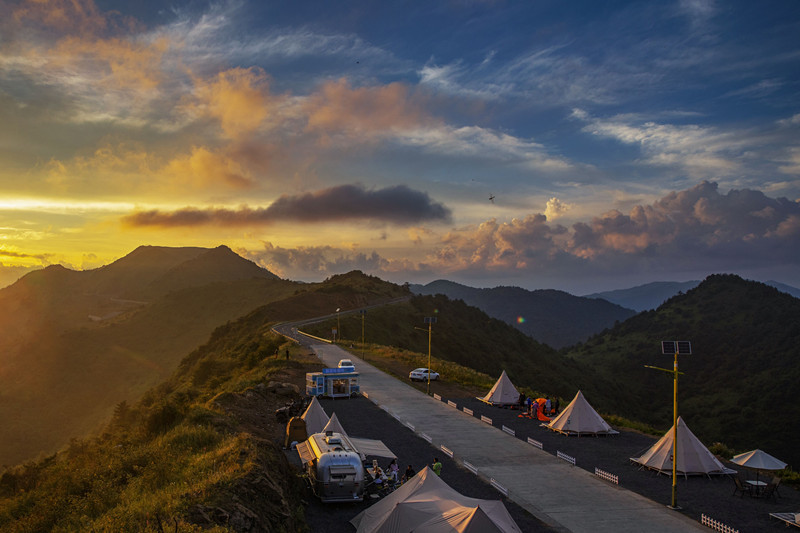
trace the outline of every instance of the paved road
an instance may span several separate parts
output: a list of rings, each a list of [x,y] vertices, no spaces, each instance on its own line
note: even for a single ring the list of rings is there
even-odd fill
[[[275,328],[280,332],[297,340],[312,349],[327,367],[335,367],[341,358],[351,358],[360,374],[360,391],[403,423],[411,425],[417,433],[428,437],[437,449],[444,446],[453,452],[453,458],[460,463],[466,462],[476,468],[480,476],[494,481],[508,492],[508,497],[543,522],[560,531],[596,533],[616,533],[709,531],[697,522],[635,493],[601,480],[584,470],[573,466],[469,415],[455,409],[386,374],[344,349],[293,333],[291,324]]]

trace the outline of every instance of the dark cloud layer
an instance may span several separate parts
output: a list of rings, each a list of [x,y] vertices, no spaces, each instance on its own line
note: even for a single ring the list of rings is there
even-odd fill
[[[758,191],[743,189],[721,194],[716,183],[704,182],[690,189],[671,193],[648,205],[637,205],[626,214],[615,209],[568,228],[548,221],[544,215],[536,214],[503,223],[491,219],[477,226],[455,229],[445,234],[423,260],[399,260],[358,251],[336,249],[328,247],[287,249],[269,246],[252,257],[268,267],[310,278],[329,276],[355,267],[386,278],[423,281],[431,276],[484,284],[501,279],[524,286],[589,288],[602,279],[616,279],[623,274],[631,285],[660,278],[673,279],[677,272],[691,280],[718,272],[732,272],[744,275],[773,272],[777,264],[800,269],[800,203],[784,198],[771,198]]]
[[[402,225],[433,221],[448,222],[451,216],[450,210],[442,204],[434,201],[427,194],[402,185],[371,190],[359,185],[343,185],[294,196],[283,195],[267,208],[251,208],[243,205],[237,209],[217,208],[200,209],[191,207],[170,212],[152,210],[136,212],[124,218],[124,223],[133,226],[157,226],[166,227],[208,225],[213,224],[227,226],[254,225],[267,225],[282,222],[317,223],[368,220]]]

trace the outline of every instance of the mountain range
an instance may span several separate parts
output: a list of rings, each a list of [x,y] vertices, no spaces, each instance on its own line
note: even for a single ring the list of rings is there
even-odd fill
[[[557,290],[539,290],[531,291],[516,287],[474,288],[444,280],[438,280],[425,285],[409,285],[413,293],[423,295],[442,294],[453,300],[461,300],[510,325],[540,342],[555,348],[561,348],[576,344],[605,329],[636,314],[633,310],[600,298],[581,297]]]
[[[662,281],[645,284],[629,288],[595,293],[585,295],[586,298],[600,298],[619,305],[639,312],[654,309],[673,296],[692,289],[701,283],[700,279],[683,282],[672,282]],[[766,281],[765,284],[776,288],[780,291],[800,299],[800,289],[775,281]]]
[[[4,429],[0,445],[0,464],[12,464],[61,447],[69,438],[85,434],[106,418],[118,402],[137,398],[143,392],[166,378],[187,353],[206,340],[214,328],[277,298],[282,298],[298,289],[296,283],[283,280],[222,246],[214,249],[142,246],[115,262],[93,271],[72,271],[58,265],[32,272],[0,291],[0,327],[4,333],[0,339],[0,424]]]
[[[444,281],[404,288],[356,271],[313,284],[282,280],[223,246],[214,249],[144,247],[98,270],[78,272],[55,266],[31,273],[0,292],[0,326],[6,334],[0,338],[0,422],[5,430],[0,446],[0,464],[14,464],[62,447],[70,438],[94,431],[121,402],[134,400],[169,376],[187,354],[206,341],[216,328],[256,310],[271,321],[307,318],[410,296],[409,288],[432,295],[418,295],[407,302],[368,311],[368,341],[425,353],[427,338],[418,331],[422,316],[438,316],[433,344],[438,356],[495,376],[505,369],[518,385],[569,400],[579,387],[597,409],[666,428],[671,420],[671,379],[643,366],[669,366],[669,358],[658,353],[660,340],[692,340],[696,355],[681,359],[681,412],[696,434],[707,442],[720,441],[743,450],[760,447],[796,463],[800,460],[790,443],[796,442],[798,409],[790,394],[800,375],[797,350],[800,340],[798,299],[767,285],[728,275],[714,275],[690,289],[679,290],[656,308],[638,313],[598,299],[577,297],[556,291],[525,291],[517,288],[475,289]],[[351,317],[336,324],[344,338],[358,339],[363,322]],[[523,335],[522,324],[545,324],[559,335],[547,338],[547,331]],[[497,316],[466,300],[474,298]]]

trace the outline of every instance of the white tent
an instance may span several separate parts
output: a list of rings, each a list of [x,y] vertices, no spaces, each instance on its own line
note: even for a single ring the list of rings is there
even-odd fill
[[[351,437],[347,433],[341,424],[336,414],[337,413],[333,413],[328,422],[320,432],[323,433],[330,431],[344,435],[349,439],[361,456],[362,459],[365,459],[367,455],[381,457],[398,458],[381,440]]]
[[[555,418],[548,424],[542,424],[544,427],[568,435],[607,435],[618,434],[592,407],[585,398],[580,389],[570,404]]]
[[[677,423],[677,438],[678,442],[676,472],[685,475],[716,475],[734,473],[736,472],[726,468],[699,440],[689,429],[680,416]],[[672,474],[673,431],[674,425],[662,438],[640,457],[630,459],[644,467],[668,474]]]
[[[301,417],[306,423],[306,431],[308,435],[310,435],[321,432],[330,419],[315,396],[313,397],[311,402]]]
[[[425,468],[395,491],[356,516],[350,521],[356,528],[358,533],[403,533],[411,531],[418,533],[442,533],[499,532],[508,533],[521,531],[501,501],[476,499],[463,496],[449,486],[429,468]]]
[[[349,437],[348,435],[339,421],[336,413],[333,413],[327,423],[320,432],[323,433],[330,431],[342,434]]]
[[[478,399],[489,404],[498,406],[513,405],[519,403],[520,394],[506,374],[504,369],[500,377],[486,396]]]

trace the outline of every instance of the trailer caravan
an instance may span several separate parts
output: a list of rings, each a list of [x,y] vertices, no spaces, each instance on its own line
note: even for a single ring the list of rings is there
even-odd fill
[[[324,396],[334,398],[348,397],[358,395],[360,391],[359,382],[359,375],[352,366],[342,368],[325,368],[320,372],[306,373],[306,394],[309,396]]]
[[[317,433],[312,435],[305,441],[297,445],[297,450],[306,469],[312,489],[322,502],[357,502],[362,501],[365,487],[365,471],[360,454],[347,436],[343,434],[329,431],[325,433]]]

